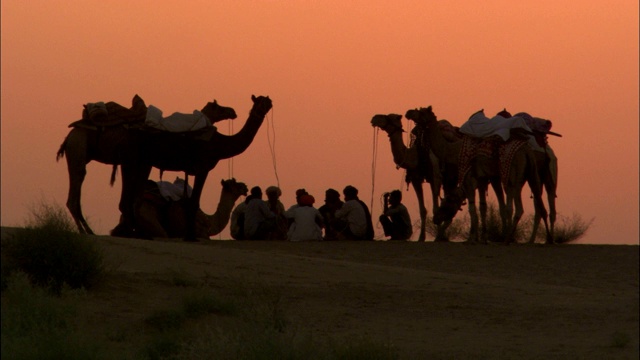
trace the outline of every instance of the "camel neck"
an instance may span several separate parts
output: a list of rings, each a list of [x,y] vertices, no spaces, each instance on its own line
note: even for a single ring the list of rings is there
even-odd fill
[[[232,194],[228,192],[223,189],[220,197],[218,205],[214,214],[210,215],[206,215],[207,219],[207,232],[208,236],[214,236],[220,233],[226,226],[229,221],[231,213],[235,204],[235,200]]]

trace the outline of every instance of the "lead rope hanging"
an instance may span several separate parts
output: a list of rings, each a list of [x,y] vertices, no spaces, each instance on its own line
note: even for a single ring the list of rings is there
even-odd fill
[[[372,163],[371,167],[372,173],[371,199],[370,204],[370,209],[373,210],[374,195],[375,187],[375,181],[377,154],[377,149],[378,137],[379,133],[377,127],[373,127],[373,144]]]
[[[271,111],[271,121],[267,116],[267,135],[272,161],[276,182],[278,188],[280,187],[279,178],[277,170],[276,160],[275,145],[275,141],[276,139],[275,132],[274,111],[272,106]],[[272,138],[273,136],[273,142],[271,141],[271,137],[269,129],[270,125],[273,133]]]
[[[228,170],[228,178],[231,179],[233,178],[234,174],[233,167],[234,157],[230,157],[227,162]],[[233,121],[229,121],[228,124],[229,136],[232,136],[233,134]]]

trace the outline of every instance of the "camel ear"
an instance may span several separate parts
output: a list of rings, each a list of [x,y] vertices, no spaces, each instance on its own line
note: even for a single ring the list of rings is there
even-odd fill
[[[255,101],[256,99],[255,95],[252,95],[252,101]]]
[[[217,100],[214,99],[213,104],[217,105]]]

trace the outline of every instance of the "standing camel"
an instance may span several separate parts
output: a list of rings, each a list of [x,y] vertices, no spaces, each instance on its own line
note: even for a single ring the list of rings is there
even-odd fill
[[[486,217],[487,213],[486,192],[490,183],[495,192],[499,206],[499,210],[503,221],[503,232],[507,230],[504,226],[507,214],[498,165],[494,158],[478,154],[471,162],[471,168],[464,175],[463,179],[458,179],[459,187],[454,191],[449,192],[445,201],[434,215],[434,223],[448,226],[465,199],[468,201],[471,224],[468,242],[481,242],[486,243]],[[456,141],[448,141],[440,127],[436,116],[433,112],[431,106],[424,108],[414,109],[407,111],[405,116],[416,123],[416,125],[425,128],[428,140],[435,155],[441,163],[450,164],[457,168],[460,164],[460,155],[464,144],[462,140]],[[475,200],[477,190],[480,200],[480,220],[477,214]],[[480,235],[478,229],[481,225]]]
[[[557,186],[558,168],[557,157],[548,142],[548,135],[562,137],[562,135],[555,132],[551,131],[552,123],[550,120],[534,117],[525,112],[521,112],[514,115],[523,118],[532,131],[535,143],[531,145],[534,151],[534,156],[539,176],[541,191],[546,191],[549,209],[549,222],[546,243],[553,243],[556,217],[556,207],[555,203]],[[533,227],[529,243],[535,242],[537,232],[541,218],[539,213],[534,214]],[[509,115],[505,108],[504,112]]]
[[[158,185],[155,181],[148,180],[149,187],[145,192],[145,196],[137,210],[138,231],[144,236],[152,238],[185,237],[186,227],[184,201],[168,201],[161,194]],[[206,238],[217,235],[225,228],[229,221],[231,213],[237,199],[241,196],[246,196],[248,191],[247,184],[231,179],[221,181],[222,188],[218,205],[214,214],[209,215],[198,209],[196,217],[196,237],[201,238]]]
[[[135,165],[139,160],[139,149],[140,144],[139,133],[134,128],[143,126],[146,113],[146,104],[136,95],[133,99],[131,108],[127,109],[113,102],[106,103],[108,114],[117,113],[111,120],[122,120],[120,121],[110,121],[109,125],[96,125],[86,118],[71,124],[72,129],[66,137],[58,150],[56,160],[66,156],[69,179],[69,190],[66,204],[80,232],[90,234],[94,233],[87,223],[83,215],[81,205],[81,191],[83,182],[86,175],[86,165],[93,160],[106,164],[116,165],[122,165],[123,177],[137,170]],[[209,103],[200,111],[210,119],[212,123],[226,119],[236,119],[236,114],[232,108],[220,106],[215,100]],[[133,203],[128,203],[132,198],[132,191],[123,184],[119,207],[121,212],[131,219],[133,215]],[[115,179],[112,175],[111,186]]]
[[[241,154],[249,147],[263,122],[266,115],[272,108],[272,102],[269,97],[252,95],[253,105],[246,123],[238,133],[228,136],[216,132],[207,140],[196,140],[178,133],[138,131],[139,147],[138,158],[134,165],[134,169],[127,177],[125,173],[125,163],[122,164],[123,172],[123,190],[126,186],[131,191],[125,199],[129,209],[134,209],[135,201],[141,197],[144,184],[148,177],[153,166],[163,171],[179,171],[195,177],[192,194],[186,205],[186,220],[185,241],[196,241],[195,220],[197,211],[200,207],[200,199],[209,171],[213,169],[221,159],[227,159]],[[135,229],[135,217],[133,211],[114,229],[115,233],[131,234]]]
[[[439,207],[439,200],[440,190],[443,184],[443,178],[437,158],[430,149],[423,136],[424,130],[417,127],[413,130],[416,136],[415,140],[410,147],[405,146],[402,136],[403,129],[401,120],[402,115],[395,114],[381,115],[374,115],[371,121],[372,126],[378,127],[388,134],[391,146],[394,162],[396,166],[407,170],[407,181],[411,183],[416,195],[418,202],[421,221],[421,227],[418,241],[425,241],[427,208],[425,206],[422,183],[426,181],[431,185],[433,212],[435,215]],[[435,241],[446,241],[445,227],[439,225]],[[445,191],[449,189],[445,185]]]
[[[503,182],[506,195],[506,203],[502,205],[502,191],[498,192],[496,187],[500,181],[496,185],[494,175],[491,181],[498,198],[503,225],[503,232],[508,243],[514,240],[518,223],[523,213],[523,208],[521,194],[524,184],[529,183],[533,196],[536,215],[543,219],[547,233],[547,243],[550,235],[547,220],[547,213],[542,201],[540,179],[534,156],[534,151],[527,144],[527,140],[514,138],[501,145],[501,156],[486,160],[494,164],[498,161],[500,178]],[[440,213],[434,216],[434,221],[448,221],[452,219],[462,203],[461,193],[466,195],[469,202],[469,210],[472,221],[472,234],[474,227],[475,204],[469,194],[473,191],[469,184],[473,184],[473,177],[477,177],[478,170],[487,166],[478,167],[478,163],[475,164],[476,171],[470,171],[463,183],[463,187],[441,206]],[[437,126],[433,126],[437,120],[430,107],[408,111],[406,117],[412,119],[416,119],[427,123],[435,155],[452,156],[452,152],[460,151],[453,148],[447,149]],[[505,157],[513,158],[510,162],[504,161]],[[481,198],[484,191],[480,191]],[[470,235],[470,241],[474,238]]]

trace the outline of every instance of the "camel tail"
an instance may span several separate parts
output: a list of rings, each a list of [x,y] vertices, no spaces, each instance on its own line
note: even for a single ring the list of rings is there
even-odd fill
[[[117,173],[117,169],[118,165],[113,165],[113,167],[110,180],[110,186],[114,187],[113,186],[115,182]]]
[[[56,161],[58,161],[64,156],[66,148],[67,139],[65,138],[58,151],[56,157]]]

